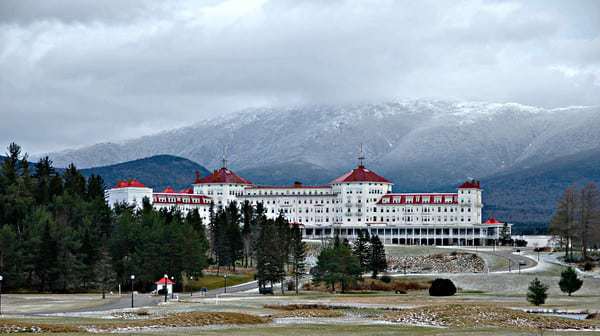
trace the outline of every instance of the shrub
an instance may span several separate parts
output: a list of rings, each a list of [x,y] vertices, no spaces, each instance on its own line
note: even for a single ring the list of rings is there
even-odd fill
[[[564,270],[561,274],[561,278],[559,282],[559,286],[562,292],[568,293],[569,297],[574,292],[580,289],[583,283],[583,280],[579,279],[574,268],[570,267]]]
[[[384,275],[380,277],[380,280],[385,283],[391,283],[392,279],[391,277],[387,275]]]
[[[593,268],[593,264],[590,262],[586,262],[583,267],[584,271],[591,271]]]
[[[457,290],[453,282],[449,279],[444,279],[438,278],[433,281],[430,288],[429,287],[429,292],[430,296],[451,296],[455,294]]]
[[[527,245],[527,241],[525,240],[518,239],[514,241],[515,245],[518,247],[526,247]]]
[[[538,278],[535,278],[530,284],[528,288],[527,301],[537,306],[544,304],[547,297],[547,292],[549,287],[541,282]]]

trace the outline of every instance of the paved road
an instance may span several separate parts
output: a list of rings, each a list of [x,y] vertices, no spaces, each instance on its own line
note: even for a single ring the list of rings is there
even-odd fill
[[[521,270],[537,266],[537,262],[528,257],[519,254],[515,254],[508,250],[497,250],[495,251],[478,251],[478,253],[483,253],[491,255],[498,257],[504,258],[510,261],[510,270],[513,271],[518,271],[520,262],[521,264]],[[500,271],[508,271],[509,269],[507,268],[505,269],[489,269],[493,272]]]
[[[230,287],[227,287],[227,294],[239,293],[258,288],[258,282],[256,281],[246,283]],[[214,298],[217,295],[225,294],[225,288],[216,288],[218,289],[209,290],[204,297]],[[202,296],[202,292],[195,292],[193,296]]]

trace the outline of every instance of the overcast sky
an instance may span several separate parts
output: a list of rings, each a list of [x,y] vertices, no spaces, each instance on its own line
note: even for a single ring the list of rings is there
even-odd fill
[[[513,102],[549,107],[600,104],[600,1],[546,0],[521,2],[505,1],[315,1],[285,0],[174,1],[167,4],[162,1],[2,0],[0,4],[0,145],[16,140],[31,153],[56,150],[107,141],[116,141],[193,123],[203,119],[250,107],[424,98]]]

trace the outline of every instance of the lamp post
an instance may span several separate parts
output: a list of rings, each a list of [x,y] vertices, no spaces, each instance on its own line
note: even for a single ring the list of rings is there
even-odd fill
[[[2,291],[2,285],[3,277],[4,276],[0,275],[0,317],[2,314],[2,307],[1,303],[2,303],[1,299]]]
[[[193,280],[193,276],[190,276],[190,287],[189,285],[190,289],[189,287],[190,292],[190,296],[193,296],[193,287],[191,283]]]
[[[167,302],[168,298],[168,289],[167,284],[169,280],[169,278],[167,274],[164,274],[164,302]]]
[[[134,308],[134,283],[135,275],[131,275],[130,277],[131,281],[131,308]]]
[[[224,286],[225,284],[224,289],[224,293],[227,293],[227,274],[225,274],[224,277]]]
[[[174,288],[172,284],[171,300],[172,299],[174,299]],[[173,281],[174,283],[174,278],[175,280],[174,276],[171,276],[172,283]]]

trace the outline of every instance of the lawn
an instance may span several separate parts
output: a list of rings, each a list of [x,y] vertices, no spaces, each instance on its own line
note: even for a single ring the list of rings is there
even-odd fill
[[[207,288],[209,290],[224,287],[225,281],[223,275],[210,274],[206,274],[196,280],[190,282],[191,286],[196,290],[203,288]],[[254,273],[243,273],[241,274],[228,274],[227,279],[227,285],[228,287],[252,281],[254,280]]]

